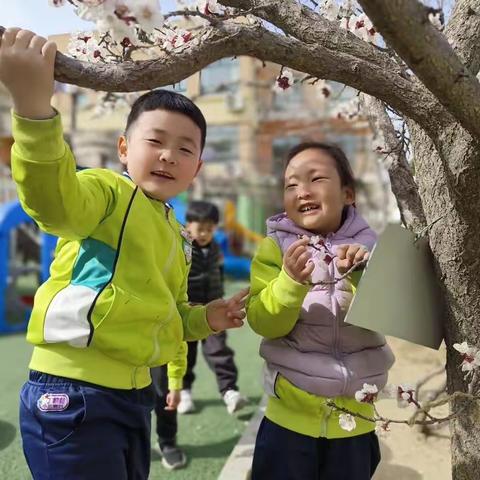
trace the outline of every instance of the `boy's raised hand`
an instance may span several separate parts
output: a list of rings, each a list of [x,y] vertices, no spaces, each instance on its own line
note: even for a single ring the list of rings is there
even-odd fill
[[[304,237],[294,242],[289,246],[284,255],[283,262],[284,269],[291,278],[299,283],[303,284],[311,281],[311,275],[315,266],[312,262],[308,262],[311,257],[311,255],[307,248],[309,241],[309,237]]]
[[[217,332],[232,328],[237,328],[243,326],[243,319],[246,315],[244,310],[246,297],[250,290],[246,288],[240,291],[229,299],[219,299],[209,302],[206,307],[206,311],[207,321],[211,329]]]
[[[365,246],[358,244],[346,244],[344,245],[338,245],[336,252],[337,257],[335,261],[338,272],[343,275],[347,272],[356,264],[364,260],[367,260],[369,256],[369,252]]]
[[[30,31],[17,28],[9,28],[4,31],[0,41],[0,79],[12,96],[15,112],[22,117],[32,119],[43,119],[52,117],[56,114],[50,104],[54,89],[54,65],[57,48],[55,43],[48,41],[44,38],[36,35]]]

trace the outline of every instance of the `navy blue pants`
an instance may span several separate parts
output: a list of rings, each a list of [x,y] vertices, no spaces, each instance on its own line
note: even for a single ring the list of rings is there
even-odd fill
[[[136,390],[118,390],[42,373],[31,370],[29,381],[23,386],[20,396],[20,424],[24,453],[34,480],[94,480],[111,478],[117,480],[146,480],[149,474],[150,462],[150,429],[151,413],[154,403],[153,387]]]
[[[374,432],[347,438],[336,439],[314,438],[291,431],[276,424],[264,417],[258,431],[254,454],[251,480],[370,480],[380,460],[380,453],[378,439]]]

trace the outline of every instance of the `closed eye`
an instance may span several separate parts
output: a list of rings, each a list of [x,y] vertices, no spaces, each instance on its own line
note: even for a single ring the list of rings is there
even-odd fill
[[[317,176],[318,177],[314,177],[312,180],[312,182],[323,180],[329,179],[327,177]]]
[[[289,184],[285,186],[285,189],[290,189],[297,186],[297,184]]]
[[[180,150],[189,154],[193,154],[193,153],[190,149],[183,147],[181,148],[180,149]]]
[[[150,138],[151,139],[147,139],[147,141],[153,143],[157,144],[161,144],[161,142],[160,141],[156,139]]]

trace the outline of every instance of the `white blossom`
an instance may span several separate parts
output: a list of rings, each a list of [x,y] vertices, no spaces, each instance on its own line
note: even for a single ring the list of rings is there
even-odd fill
[[[351,414],[343,413],[339,415],[339,424],[342,429],[348,431],[348,432],[353,431],[356,427],[356,423],[355,419]]]
[[[340,119],[350,122],[356,121],[360,116],[360,108],[358,96],[351,99],[351,100],[337,104],[337,105],[333,112],[333,115]]]
[[[326,99],[330,97],[332,92],[332,90],[330,86],[326,81],[322,79],[315,83],[318,98],[322,99]]]
[[[415,397],[415,389],[413,386],[406,384],[398,386],[397,399],[397,404],[399,408],[407,408],[410,404],[414,403]]]
[[[357,402],[372,403],[377,399],[378,389],[376,385],[371,385],[364,382],[362,389],[356,392],[355,393],[355,398]]]
[[[145,32],[149,33],[153,32],[155,28],[161,28],[164,22],[164,18],[160,10],[158,2],[155,0],[142,0],[134,3],[131,8],[138,24]]]
[[[199,11],[207,15],[222,14],[223,12],[222,7],[218,4],[217,0],[200,0],[198,4],[198,7]]]
[[[166,31],[165,40],[163,47],[169,51],[179,48],[183,46],[188,42],[192,41],[193,37],[192,33],[186,30],[178,28],[180,29]],[[197,42],[192,42],[195,44]]]
[[[480,350],[475,347],[469,346],[467,342],[463,342],[460,344],[456,343],[452,346],[456,350],[462,355],[462,362],[461,367],[462,371],[468,372],[472,371],[480,366]]]
[[[348,30],[358,37],[367,42],[371,43],[375,43],[376,39],[376,32],[370,19],[363,12],[360,16],[353,15],[349,17],[342,17],[340,24],[341,28]]]
[[[436,13],[431,12],[428,14],[428,18],[431,23],[435,27],[439,30],[443,30],[442,16],[442,12],[440,11],[434,12]]]
[[[274,91],[279,93],[283,92],[292,86],[294,82],[294,77],[293,72],[287,69],[283,69],[282,71],[276,79],[274,87]]]
[[[333,20],[337,20],[339,14],[340,8],[335,0],[325,0],[323,4],[320,8],[320,10],[327,19],[333,21]]]

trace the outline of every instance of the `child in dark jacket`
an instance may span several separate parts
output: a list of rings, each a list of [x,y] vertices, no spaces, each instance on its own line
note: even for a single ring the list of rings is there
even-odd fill
[[[219,210],[214,204],[204,201],[195,201],[190,203],[186,215],[186,228],[192,239],[192,259],[188,282],[188,296],[191,304],[206,304],[211,300],[223,297],[224,293],[223,256],[219,246],[213,237],[219,221]],[[219,391],[227,407],[228,412],[232,414],[244,407],[248,399],[239,393],[237,384],[238,372],[234,360],[234,352],[226,343],[227,336],[225,332],[221,332],[202,342],[202,350],[207,363],[216,376]],[[183,389],[181,393],[181,399],[178,409],[178,413],[189,413],[195,410],[191,391],[195,378],[194,369],[196,362],[198,341],[188,342],[187,370],[183,380]]]

